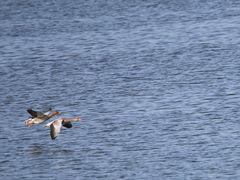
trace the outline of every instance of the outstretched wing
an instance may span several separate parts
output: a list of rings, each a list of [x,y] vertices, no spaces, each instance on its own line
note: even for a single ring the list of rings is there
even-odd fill
[[[62,118],[63,122],[62,124],[74,122],[80,121],[80,117],[76,117],[74,118]]]
[[[44,116],[44,114],[40,112],[35,111],[31,109],[28,109],[27,111],[33,118],[38,117]]]
[[[60,132],[61,128],[62,125],[61,125],[59,121],[54,121],[50,126],[50,135],[53,141],[56,137],[57,137]]]

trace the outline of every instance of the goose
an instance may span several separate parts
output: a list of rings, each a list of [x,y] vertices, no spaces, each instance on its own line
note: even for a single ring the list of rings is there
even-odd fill
[[[38,124],[42,123],[51,118],[55,116],[60,114],[60,112],[56,111],[52,111],[50,108],[49,111],[45,112],[41,112],[35,111],[31,109],[28,109],[27,112],[33,117],[31,117],[25,121],[25,125],[28,127],[30,127],[34,125],[34,124]]]
[[[70,128],[72,127],[72,123],[70,122],[75,122],[80,121],[80,117],[76,117],[72,118],[60,118],[49,123],[44,126],[50,128],[50,135],[52,139],[52,140],[56,139],[56,138],[60,132],[61,128],[63,127]]]

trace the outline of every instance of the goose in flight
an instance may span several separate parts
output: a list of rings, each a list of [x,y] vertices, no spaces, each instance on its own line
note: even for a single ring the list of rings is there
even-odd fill
[[[45,125],[47,126],[44,127],[49,127],[50,129],[50,135],[53,141],[56,137],[57,137],[60,132],[61,128],[63,127],[70,128],[72,127],[72,123],[70,122],[75,122],[80,121],[80,117],[77,117],[73,118],[60,118],[51,122]]]
[[[34,125],[34,124],[38,124],[42,123],[51,118],[55,116],[60,114],[60,112],[56,111],[52,111],[50,108],[49,111],[45,112],[41,112],[35,111],[31,109],[28,109],[27,112],[33,117],[31,117],[25,121],[25,125],[28,127],[30,127]]]

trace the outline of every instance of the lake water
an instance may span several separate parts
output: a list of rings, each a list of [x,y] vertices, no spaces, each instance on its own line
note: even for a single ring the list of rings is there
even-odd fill
[[[145,179],[189,180],[198,179],[240,179],[240,23],[240,2],[232,0],[225,1],[217,0],[208,1],[200,0],[189,0],[135,1],[115,0],[101,1],[91,0],[87,1],[61,0],[47,1],[5,0],[0,2],[0,142],[0,179],[9,180],[16,179],[46,179],[50,180],[61,179],[85,180],[100,179]],[[29,116],[25,109],[46,110],[50,107],[60,111],[63,117],[80,116],[82,120],[71,129],[63,129],[57,139],[52,141],[49,134],[49,129],[45,129],[43,124],[30,128],[24,127],[24,122]]]

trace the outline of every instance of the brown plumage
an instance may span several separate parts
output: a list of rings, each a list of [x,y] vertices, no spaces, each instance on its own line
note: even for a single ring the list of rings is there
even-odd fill
[[[25,125],[29,127],[33,126],[34,124],[38,124],[42,123],[51,118],[55,116],[60,114],[60,112],[56,111],[51,111],[51,108],[49,111],[42,113],[44,112],[33,111],[35,110],[29,109],[27,111],[32,117],[28,119],[25,121]]]
[[[46,125],[45,127],[50,127],[50,135],[52,139],[55,139],[58,135],[59,134],[61,129],[63,126],[67,128],[71,128],[72,126],[71,122],[75,122],[80,121],[80,117],[77,117],[73,118],[61,118],[51,122]]]

